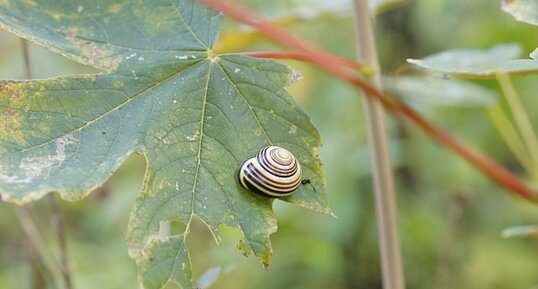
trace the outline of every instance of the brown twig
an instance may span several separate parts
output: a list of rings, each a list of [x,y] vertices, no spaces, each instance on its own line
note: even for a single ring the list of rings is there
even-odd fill
[[[364,91],[367,96],[379,100],[387,110],[408,120],[415,124],[429,136],[445,146],[465,159],[497,183],[516,195],[532,202],[538,202],[538,194],[522,182],[508,170],[480,153],[473,150],[462,143],[451,135],[436,127],[409,107],[397,99],[389,99],[381,92],[356,75],[341,67],[334,59],[335,57],[320,50],[266,21],[262,17],[243,7],[221,0],[199,0],[207,5],[222,12],[238,21],[256,28],[268,38],[288,48],[312,55],[310,61],[337,77]]]

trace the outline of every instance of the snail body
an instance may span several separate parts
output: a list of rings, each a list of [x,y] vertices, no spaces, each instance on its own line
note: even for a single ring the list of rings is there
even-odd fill
[[[285,149],[277,146],[268,146],[260,150],[255,157],[250,158],[246,160],[241,164],[238,175],[239,181],[244,188],[266,196],[275,197],[283,197],[291,195],[302,183],[302,170],[298,161],[292,153]]]

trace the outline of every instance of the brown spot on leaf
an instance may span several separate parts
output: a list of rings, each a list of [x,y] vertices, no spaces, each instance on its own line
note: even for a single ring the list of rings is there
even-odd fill
[[[101,51],[97,49],[97,47],[95,43],[89,43],[82,46],[83,51],[83,55],[90,59],[90,62],[94,63],[94,62],[96,58],[97,57],[102,55]]]
[[[62,16],[62,14],[57,13],[54,12],[50,13],[50,14],[53,19],[58,21],[61,20]]]
[[[23,1],[26,5],[27,4],[31,6],[37,6],[37,4],[35,0],[25,0]]]
[[[88,59],[89,64],[93,66],[98,63],[107,67],[116,68],[119,62],[117,59],[108,59],[112,55],[112,51],[108,50],[104,50],[99,48],[95,43],[91,42],[82,46],[82,52],[84,57]]]
[[[21,96],[20,86],[13,82],[4,81],[0,81],[0,98],[6,98],[12,103],[16,103],[20,100]]]
[[[18,114],[16,112],[9,109],[8,109],[4,111],[3,116],[3,120],[7,120],[17,116]]]
[[[44,134],[49,134],[51,131],[51,129],[49,125],[44,123],[42,123],[38,125],[39,131]]]
[[[115,58],[110,60],[110,56],[113,54],[112,50],[107,50],[103,49],[103,45],[99,45],[89,39],[80,36],[78,28],[71,28],[66,31],[66,38],[78,47],[82,49],[83,62],[89,64],[87,65],[96,66],[96,64],[114,69],[117,67],[120,61]]]
[[[77,37],[78,32],[78,28],[69,28],[66,33],[66,36],[71,40],[74,42],[75,41],[79,41],[79,39]]]
[[[24,139],[24,135],[22,131],[22,123],[20,114],[17,112],[6,108],[0,116],[0,140],[6,140],[13,143],[21,143]]]
[[[118,3],[111,5],[108,10],[111,14],[116,14],[123,8],[122,4]]]

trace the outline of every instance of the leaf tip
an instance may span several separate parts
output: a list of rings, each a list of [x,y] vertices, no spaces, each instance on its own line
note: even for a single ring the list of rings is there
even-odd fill
[[[290,68],[290,73],[288,79],[288,86],[290,86],[296,83],[304,78],[303,74],[299,71],[296,69],[292,67],[288,67]]]
[[[330,213],[330,217],[334,218],[335,219],[339,219],[339,218],[332,210]]]
[[[243,239],[241,239],[236,243],[236,247],[241,253],[244,257],[249,257],[252,252],[251,248],[249,247]]]
[[[516,237],[538,237],[538,225],[528,225],[524,226],[520,226],[512,227],[504,229],[501,233],[502,238],[506,239]]]
[[[419,59],[408,58],[406,59],[407,63],[415,65],[417,65],[421,66],[423,62],[423,61]]]
[[[534,51],[529,54],[529,56],[530,58],[538,61],[538,49],[537,47]]]
[[[270,263],[262,263],[262,266],[264,270],[268,270],[270,265]]]

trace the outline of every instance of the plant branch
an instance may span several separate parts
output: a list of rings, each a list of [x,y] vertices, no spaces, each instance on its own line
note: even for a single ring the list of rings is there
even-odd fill
[[[497,104],[487,109],[487,112],[492,123],[513,154],[527,172],[537,180],[538,180],[538,175],[535,174],[535,170],[533,168],[533,164],[531,159],[520,135],[513,125],[511,121],[503,110],[500,104]]]
[[[58,284],[56,284],[56,276],[52,266],[46,257],[42,240],[36,226],[27,207],[22,207],[14,206],[15,211],[18,218],[25,237],[27,246],[31,257],[35,263],[32,267],[38,270],[37,274],[42,274],[49,285],[55,288],[58,288]],[[24,68],[23,69],[24,77],[27,79],[32,79],[32,73],[29,52],[27,40],[21,38],[20,43],[23,59]],[[35,284],[32,286],[40,286],[40,284]],[[31,265],[32,260],[29,261]]]
[[[64,283],[66,289],[73,289],[67,254],[63,220],[60,211],[60,209],[53,196],[49,195],[48,197],[50,208],[52,226],[56,234],[60,251],[60,262],[58,266],[63,279]],[[21,219],[21,223],[26,232],[29,237],[34,249],[39,251],[39,254],[43,254],[44,249],[41,244],[37,230],[31,219],[30,215],[26,210],[26,208],[17,208],[18,215]],[[32,73],[31,64],[27,40],[21,38],[21,45],[23,54],[24,66],[24,74],[26,79],[32,79]],[[37,260],[41,263],[45,263],[43,257],[40,258],[43,260]]]
[[[21,40],[20,38],[22,50],[24,63],[24,75],[26,79],[31,79],[32,77],[32,72],[30,59],[28,45],[26,40],[21,38]]]
[[[25,207],[14,206],[15,212],[18,218],[32,256],[34,257],[35,261],[41,272],[47,281],[48,284],[54,288],[60,288],[56,282],[56,278],[55,273],[52,266],[48,260],[44,253],[44,248],[42,240],[29,212],[27,208]]]
[[[444,230],[440,243],[440,246],[438,252],[438,257],[433,285],[432,289],[441,289],[446,288],[449,279],[450,267],[454,257],[454,245],[456,242],[457,231],[458,227],[461,223],[465,205],[467,202],[466,194],[459,192],[454,192],[448,201],[448,213],[445,220],[446,224]]]
[[[409,107],[397,99],[389,99],[381,92],[367,83],[367,82],[339,66],[337,62],[333,61],[335,57],[307,44],[303,41],[266,21],[260,16],[243,7],[231,4],[223,0],[199,0],[207,5],[224,13],[240,22],[253,26],[270,39],[286,47],[313,55],[310,61],[333,75],[364,91],[368,97],[379,99],[385,108],[394,114],[402,116],[416,125],[428,135],[465,159],[497,183],[517,195],[527,200],[538,203],[538,194],[523,183],[508,170],[481,154],[468,147],[449,134],[436,127]]]
[[[497,75],[498,80],[502,91],[506,99],[513,116],[516,126],[522,138],[532,165],[531,175],[536,176],[536,170],[535,168],[538,164],[538,140],[535,133],[528,115],[521,102],[520,98],[509,77],[507,74],[502,73]]]
[[[405,285],[401,253],[399,241],[397,209],[394,182],[390,157],[389,140],[383,107],[379,100],[374,98],[363,98],[370,153],[372,160],[374,191],[377,222],[378,226],[383,288],[390,289],[404,289]],[[353,0],[354,5],[357,47],[357,58],[365,60],[375,71],[371,78],[370,84],[379,90],[382,90],[380,67],[373,32],[373,19],[370,13],[368,0]]]
[[[67,252],[67,247],[66,242],[64,225],[63,218],[61,214],[61,210],[58,204],[53,195],[48,196],[49,203],[51,216],[51,220],[52,226],[55,232],[58,243],[60,254],[60,269],[66,288],[67,289],[73,289],[72,281],[71,272],[69,264],[69,260]]]

